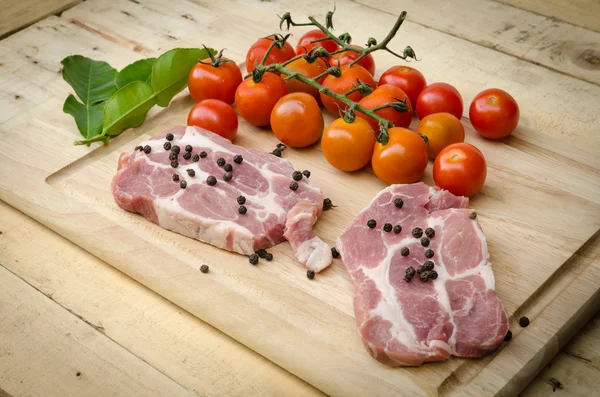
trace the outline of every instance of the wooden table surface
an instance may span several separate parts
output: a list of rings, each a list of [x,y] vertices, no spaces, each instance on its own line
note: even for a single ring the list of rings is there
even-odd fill
[[[0,202],[0,396],[130,396],[153,395],[178,396],[273,395],[316,396],[321,392],[166,300],[7,204]],[[600,32],[600,3],[596,0],[561,1],[485,0],[461,0],[466,18],[475,13],[511,13],[516,24],[534,23],[522,29],[508,26],[496,27],[493,21],[475,33],[446,24],[443,30],[456,36],[574,77],[591,84],[599,84],[600,53],[583,47]],[[566,395],[573,396],[593,396],[600,388],[600,315],[596,315],[523,392],[524,396]],[[5,37],[42,18],[60,12],[78,1],[1,0],[0,37]],[[408,19],[426,26],[444,24],[440,13],[434,14],[415,12]],[[577,146],[584,146],[584,132],[575,128],[571,131],[553,131],[556,135]],[[597,240],[579,255],[592,261],[599,257],[600,249]],[[547,48],[548,43],[559,38],[564,41],[563,52]],[[368,3],[375,8],[393,7],[391,0]],[[563,384],[554,395],[551,378]],[[0,86],[0,91],[8,92],[10,87]],[[575,48],[584,50],[574,56]]]

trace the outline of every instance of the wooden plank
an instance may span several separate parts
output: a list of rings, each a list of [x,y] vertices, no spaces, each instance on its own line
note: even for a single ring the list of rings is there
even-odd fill
[[[80,2],[80,0],[21,0],[17,1],[13,0],[0,0],[0,8],[2,12],[0,15],[0,39],[5,37],[50,15],[58,13]]]
[[[1,265],[0,266],[0,388],[12,396],[125,396],[136,397],[141,395],[190,397],[196,395],[133,355],[41,293]]]
[[[320,396],[320,392],[201,321],[55,233],[4,203],[0,202],[1,231],[0,238],[0,255],[2,266],[105,335],[116,344],[194,393],[203,396],[242,395],[255,396],[292,394],[299,396]],[[0,376],[0,386],[4,377]]]
[[[544,15],[548,17],[569,22],[575,25],[600,32],[600,3],[596,0],[571,0],[567,1],[559,0],[493,0]]]
[[[493,1],[469,0],[460,0],[443,3],[433,0],[412,0],[399,2],[392,0],[382,0],[375,2],[364,0],[358,0],[362,4],[396,16],[405,9],[408,13],[408,20],[528,61],[589,82],[600,84],[600,33],[531,12]],[[423,59],[429,55],[424,52]]]

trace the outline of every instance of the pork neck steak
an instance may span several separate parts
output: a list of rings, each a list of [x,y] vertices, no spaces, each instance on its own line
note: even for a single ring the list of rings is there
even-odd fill
[[[358,216],[337,242],[337,248],[355,287],[354,307],[356,322],[364,344],[371,355],[380,362],[393,366],[415,366],[426,362],[443,360],[452,355],[463,357],[479,357],[494,350],[503,340],[508,330],[508,321],[506,313],[494,290],[494,280],[485,237],[478,223],[474,212],[468,209],[468,199],[418,183],[407,185],[393,185],[381,191]],[[418,272],[407,271],[410,266]]]
[[[296,190],[291,190],[292,176],[295,170],[289,161],[270,154],[243,148],[211,132],[195,127],[178,127],[143,142],[135,149],[120,156],[117,173],[112,180],[112,190],[115,201],[123,209],[140,214],[164,228],[227,250],[249,255],[262,248],[269,248],[287,239],[291,243],[295,256],[310,269],[318,272],[331,264],[332,256],[328,245],[315,235],[312,228],[322,211],[323,199],[320,189],[311,184],[305,176],[298,181]],[[231,167],[230,175],[225,175]]]

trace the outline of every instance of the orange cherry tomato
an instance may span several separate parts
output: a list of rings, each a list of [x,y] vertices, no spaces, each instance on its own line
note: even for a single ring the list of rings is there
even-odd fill
[[[233,62],[225,58],[221,58],[222,62],[217,67],[209,63],[206,64],[199,62],[192,68],[188,77],[188,86],[190,94],[196,103],[206,99],[217,99],[230,104],[234,103],[235,92],[238,86],[242,81],[242,75],[238,66]]]
[[[347,50],[337,54],[333,55],[330,60],[330,64],[333,66],[337,66],[339,60],[340,66],[348,65],[358,58],[359,58],[360,54],[356,52]],[[362,58],[357,64],[363,67],[373,76],[375,73],[375,64],[373,56],[369,52],[369,54]],[[358,46],[354,46],[357,47],[362,48],[364,47]]]
[[[471,196],[477,193],[481,188],[485,182],[487,171],[486,161],[482,153],[473,145],[466,143],[456,143],[448,146],[439,153],[434,163],[433,176],[436,185],[458,196]]]
[[[340,170],[345,171],[354,171],[362,168],[370,161],[373,151],[375,140],[373,131],[369,124],[363,119],[358,117],[352,122],[347,122],[342,118],[338,118],[327,127],[324,132],[321,141],[321,145],[324,156],[331,165]]]
[[[518,105],[513,97],[506,92],[500,89],[487,89],[478,94],[470,105],[469,114],[470,121],[477,132],[485,138],[494,140],[501,139],[509,135],[514,131],[518,124],[520,114]]]
[[[188,116],[187,123],[188,126],[197,126],[213,132],[231,141],[236,138],[238,127],[238,118],[232,106],[218,99],[206,99],[196,104],[191,110]]]
[[[449,84],[445,83],[434,83],[424,88],[418,97],[415,107],[418,118],[421,119],[430,114],[444,112],[450,113],[459,119],[462,117],[463,109],[463,102],[462,97],[456,88]]]
[[[424,135],[428,138],[428,154],[431,159],[435,159],[439,152],[445,147],[454,143],[459,143],[464,141],[465,135],[464,127],[460,121],[456,117],[449,113],[434,113],[423,118],[416,127],[416,131]]]
[[[238,86],[235,96],[235,104],[240,115],[251,124],[260,127],[269,125],[271,112],[273,108],[279,99],[288,93],[287,85],[280,76],[270,72],[266,72],[262,77],[261,81],[257,83],[254,82],[252,77],[248,77]]]
[[[394,85],[402,89],[406,94],[410,100],[413,107],[416,105],[417,98],[426,85],[426,81],[422,73],[412,67],[401,65],[393,66],[383,73],[379,81],[379,85],[390,84]]]
[[[327,37],[327,35],[319,29],[315,29],[309,31],[302,36],[299,41],[296,47],[296,54],[299,55],[303,53],[307,53],[311,51],[313,47],[321,46],[330,53],[334,52],[339,48],[338,44],[334,41],[330,39],[311,43],[312,41],[322,39]]]
[[[317,142],[321,136],[324,126],[324,120],[319,105],[314,97],[306,93],[300,92],[285,95],[278,101],[271,112],[270,121],[273,132],[278,139],[288,146],[296,148],[305,147]]]
[[[310,64],[305,58],[301,58],[292,62],[285,67],[289,69],[309,78],[313,78],[321,74],[328,69],[327,65],[323,59],[318,58]],[[294,78],[292,78],[286,81],[289,92],[304,92],[309,94],[318,99],[319,97],[319,91],[301,82]],[[321,85],[326,76],[324,76],[318,80]]]
[[[246,56],[246,71],[251,72],[256,64],[260,63],[264,55],[274,39],[273,35],[263,38],[258,39],[250,48]],[[269,54],[265,62],[265,65],[276,63],[282,63],[294,57],[296,54],[293,47],[286,41],[282,48],[275,46]]]
[[[347,92],[355,87],[358,79],[369,85],[374,89],[376,84],[371,74],[364,68],[358,65],[355,65],[351,67],[345,66],[341,67],[342,76],[338,77],[329,74],[322,83],[323,86],[339,94]],[[346,110],[347,106],[341,102],[321,92],[320,95],[321,100],[325,108],[334,115],[338,115],[340,111]],[[357,102],[364,97],[360,92],[356,91],[346,96],[352,101]]]
[[[389,137],[389,142],[385,145],[376,142],[372,158],[372,166],[375,173],[379,179],[389,184],[406,184],[415,182],[423,176],[428,163],[427,146],[423,138],[416,133],[408,129],[400,127],[396,127],[388,129]]]
[[[405,99],[408,106],[408,111],[401,112],[392,108],[387,108],[376,111],[376,114],[392,122],[395,127],[402,127],[407,128],[410,124],[412,120],[413,111],[411,103],[403,90],[393,85],[386,84],[378,87],[370,94],[359,101],[359,105],[368,109],[372,109],[393,102],[401,101]],[[374,131],[379,131],[379,126],[376,120],[358,111],[356,116],[363,117],[370,124]]]

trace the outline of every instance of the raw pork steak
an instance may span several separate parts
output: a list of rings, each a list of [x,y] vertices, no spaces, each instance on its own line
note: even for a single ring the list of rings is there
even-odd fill
[[[446,191],[431,188],[422,183],[407,185],[393,185],[381,191],[359,215],[348,229],[337,241],[337,248],[355,285],[354,309],[357,325],[367,350],[376,360],[391,366],[420,366],[423,362],[444,360],[451,355],[466,357],[479,357],[495,349],[502,341],[508,330],[507,315],[494,290],[494,278],[490,263],[485,237],[476,219],[471,219],[467,198],[455,196]],[[433,261],[437,278],[427,278],[424,270],[425,282],[421,281],[420,274],[415,274],[410,282],[405,281],[407,267],[418,269],[428,260]],[[383,230],[386,223],[402,226],[401,232]],[[367,222],[372,219],[378,223],[374,228],[367,227]],[[395,203],[399,197],[404,204],[399,209]]]
[[[118,170],[112,182],[112,190],[115,201],[123,209],[137,213],[165,228],[227,250],[249,255],[261,248],[269,248],[287,239],[291,243],[295,256],[310,269],[319,271],[331,264],[332,256],[328,245],[315,235],[311,228],[322,211],[323,197],[320,190],[303,177],[295,191],[290,188],[294,169],[290,162],[270,154],[242,148],[211,132],[195,127],[177,127],[140,144],[146,150],[135,150],[123,153],[119,159]],[[244,196],[246,213],[240,210],[239,196]],[[228,181],[224,180],[225,171],[231,166],[232,178]],[[239,164],[233,161],[235,155],[241,155],[243,159]],[[229,166],[216,164],[221,157]],[[216,184],[209,184],[209,176],[216,178]],[[173,134],[173,139],[168,142],[166,134]],[[185,154],[189,144],[190,155]]]

